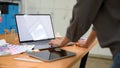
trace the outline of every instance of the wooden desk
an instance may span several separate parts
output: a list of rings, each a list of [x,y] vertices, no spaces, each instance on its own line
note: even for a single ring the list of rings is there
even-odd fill
[[[24,58],[35,59],[30,57],[26,54],[27,53],[15,55],[9,56],[0,57],[0,68],[71,68],[72,66],[73,65],[79,61],[81,59],[82,59],[83,56],[88,53],[90,49],[94,46],[95,46],[96,42],[95,42],[90,46],[92,47],[86,48],[81,48],[77,46],[73,45],[75,46],[62,47],[64,48],[61,48],[69,51],[77,53],[76,54],[76,56],[63,59],[62,60],[58,60],[53,62],[42,62],[38,63],[32,62],[22,61],[14,60],[14,58]]]

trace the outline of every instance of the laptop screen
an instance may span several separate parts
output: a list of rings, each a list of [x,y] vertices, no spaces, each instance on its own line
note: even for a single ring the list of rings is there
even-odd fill
[[[20,42],[31,41],[36,41],[40,40],[51,39],[55,38],[54,33],[53,26],[51,18],[52,17],[48,14],[32,14],[26,15],[22,14],[18,14],[14,17],[16,17],[17,28],[18,30],[19,40]]]

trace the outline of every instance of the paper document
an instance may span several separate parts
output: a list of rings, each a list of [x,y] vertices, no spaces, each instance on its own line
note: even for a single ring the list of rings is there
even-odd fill
[[[0,42],[0,46],[2,46],[6,44],[6,43],[5,39],[1,39]]]
[[[3,46],[0,46],[0,56],[11,55],[19,54],[27,51],[32,50],[32,48],[36,45],[17,45],[7,44]]]
[[[9,50],[11,54],[11,55],[23,53],[21,52],[27,52],[25,51],[30,50],[36,45],[8,45]]]

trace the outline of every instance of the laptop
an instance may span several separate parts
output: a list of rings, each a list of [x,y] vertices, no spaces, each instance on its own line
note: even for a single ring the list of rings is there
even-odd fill
[[[34,49],[45,49],[53,47],[49,45],[49,41],[55,38],[55,36],[53,26],[52,20],[50,14],[16,14],[15,16],[17,28],[18,33],[19,41],[21,45],[35,45]]]

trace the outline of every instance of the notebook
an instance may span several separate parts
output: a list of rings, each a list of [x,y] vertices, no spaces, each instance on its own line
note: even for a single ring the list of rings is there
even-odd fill
[[[50,48],[53,47],[49,45],[49,42],[50,40],[55,38],[55,36],[53,26],[52,20],[50,14],[16,14],[15,16],[17,28],[19,40],[20,44],[25,45],[35,45],[34,49],[43,49]]]

